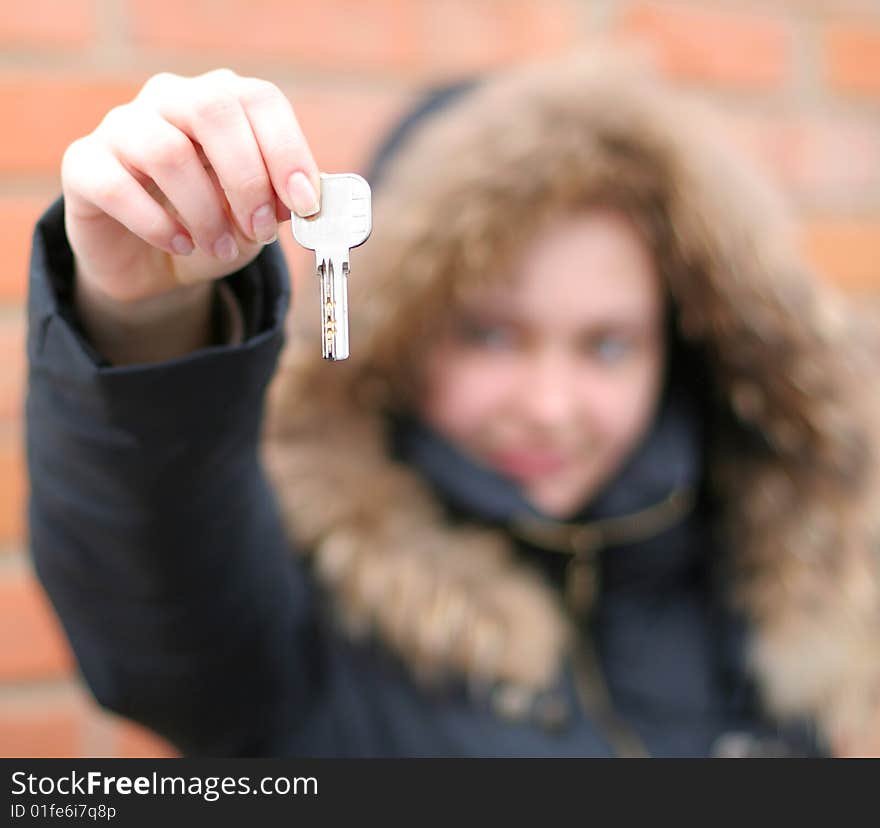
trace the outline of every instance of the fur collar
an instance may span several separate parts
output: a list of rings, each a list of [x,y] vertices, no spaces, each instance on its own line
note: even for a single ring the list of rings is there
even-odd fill
[[[723,508],[718,525],[732,549],[727,566],[731,600],[748,616],[751,630],[748,658],[767,712],[779,719],[809,715],[837,754],[880,753],[880,484],[878,480],[878,335],[833,289],[812,277],[796,254],[783,212],[759,181],[721,141],[706,139],[707,113],[612,56],[599,52],[526,67],[490,80],[418,130],[403,148],[374,200],[374,237],[356,253],[350,289],[352,358],[336,365],[321,360],[317,332],[305,325],[289,342],[270,393],[263,454],[295,549],[310,558],[349,635],[375,634],[424,681],[454,675],[540,690],[554,683],[572,632],[560,595],[516,555],[505,531],[477,524],[451,525],[433,490],[416,468],[394,459],[389,448],[388,413],[403,411],[418,388],[418,344],[429,338],[433,319],[473,283],[493,278],[500,250],[515,253],[529,228],[585,201],[615,198],[636,211],[652,238],[677,310],[679,334],[710,368],[709,394],[719,412],[707,448],[708,485]]]

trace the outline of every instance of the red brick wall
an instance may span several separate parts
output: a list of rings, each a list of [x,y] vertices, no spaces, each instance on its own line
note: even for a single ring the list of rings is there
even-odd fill
[[[169,755],[169,748],[140,729],[97,709],[77,677],[72,657],[27,563],[24,517],[26,490],[22,444],[24,299],[31,228],[38,214],[59,191],[59,162],[67,144],[94,128],[108,108],[131,98],[150,75],[163,70],[192,75],[223,65],[274,81],[289,94],[321,168],[330,171],[360,169],[380,133],[424,82],[570,48],[597,32],[647,42],[661,65],[683,83],[722,105],[734,134],[791,196],[802,222],[805,251],[820,270],[852,292],[876,292],[880,282],[880,11],[876,0],[683,0],[676,2],[633,2],[626,0],[189,0],[32,0],[5,4],[0,20],[0,106],[5,127],[0,146],[0,617],[0,754],[10,756],[120,756]],[[285,241],[295,271],[307,260]]]

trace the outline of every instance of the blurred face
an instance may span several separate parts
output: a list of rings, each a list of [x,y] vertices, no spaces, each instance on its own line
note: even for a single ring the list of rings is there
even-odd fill
[[[536,238],[514,264],[513,287],[494,288],[468,302],[430,346],[424,365],[425,390],[418,415],[473,459],[505,475],[519,484],[525,496],[544,513],[562,520],[580,509],[618,469],[650,425],[662,385],[664,362],[664,298],[650,250],[622,212],[596,209],[572,216]]]

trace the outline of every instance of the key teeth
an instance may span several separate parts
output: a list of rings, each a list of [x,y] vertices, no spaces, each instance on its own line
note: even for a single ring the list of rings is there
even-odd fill
[[[322,308],[322,354],[324,358],[333,361],[340,361],[349,357],[347,317],[347,288],[346,281],[349,265],[347,261],[338,264],[342,275],[337,277],[333,257],[323,258],[317,270],[321,282],[320,297]]]

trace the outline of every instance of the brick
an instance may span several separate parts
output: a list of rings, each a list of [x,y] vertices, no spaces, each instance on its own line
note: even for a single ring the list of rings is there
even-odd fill
[[[137,723],[120,718],[116,727],[116,756],[120,758],[172,758],[179,757],[180,753],[168,742],[150,730]]]
[[[0,363],[5,367],[0,374],[0,424],[21,422],[26,371],[24,309],[17,318],[0,317]]]
[[[414,4],[408,0],[327,0],[317,3],[306,0],[241,0],[224,3],[220,14],[214,0],[195,0],[185,3],[174,0],[132,0],[128,5],[129,31],[135,43],[149,50],[175,50],[214,56],[225,65],[235,68],[233,61],[240,56],[279,59],[294,65],[353,71],[388,67],[403,68],[413,65],[417,57],[415,46],[416,18]]]
[[[24,450],[20,428],[3,425],[0,429],[0,545],[21,543],[24,539],[26,498],[27,486],[25,473]]]
[[[9,567],[10,571],[3,572],[0,580],[0,681],[20,681],[63,677],[72,674],[74,662],[70,651],[49,601],[35,577],[25,568]]]
[[[880,292],[880,215],[870,218],[823,217],[807,219],[803,226],[803,237],[804,249],[809,260],[819,271],[847,290],[853,292]]]
[[[26,297],[28,267],[34,226],[39,216],[48,206],[54,196],[47,194],[45,198],[31,197],[0,197],[0,303],[23,303]]]
[[[0,756],[7,758],[75,758],[81,755],[85,729],[87,724],[88,709],[79,691],[72,687],[47,694],[42,691],[24,695],[17,691],[12,699],[5,695],[0,702]]]
[[[644,3],[632,6],[625,11],[617,28],[625,38],[645,43],[658,63],[674,77],[726,86],[761,90],[780,86],[786,82],[791,72],[791,35],[782,19],[766,13]]]
[[[741,113],[728,115],[726,120],[732,139],[760,162],[768,175],[800,202],[821,207],[834,206],[841,209],[856,210],[877,206],[880,189],[880,122],[863,118],[816,116],[801,113],[787,114],[754,115]]]
[[[802,17],[811,16],[818,19],[839,18],[856,15],[862,16],[866,13],[875,13],[877,9],[876,0],[770,0],[765,6],[772,6],[791,11]]]
[[[832,24],[827,29],[823,38],[823,48],[826,78],[828,83],[839,91],[876,98],[880,98],[880,25],[861,23]]]
[[[93,131],[110,108],[133,99],[146,79],[128,82],[100,76],[5,71],[0,74],[0,110],[13,120],[15,128],[5,130],[0,147],[0,173],[53,173],[60,177],[60,164],[65,149],[74,140]]]
[[[18,47],[22,46],[83,48],[93,40],[96,32],[95,3],[90,0],[28,0],[28,2],[11,2],[4,5],[3,13],[0,17],[0,44]]]
[[[302,84],[278,84],[294,107],[299,123],[320,168],[328,172],[351,170],[363,172],[371,154],[386,131],[405,107],[411,97],[398,92],[349,91],[336,86],[300,83]]]
[[[326,0],[320,3],[298,0],[257,0],[226,3],[221,15],[210,0],[181,4],[172,0],[133,0],[129,8],[131,34],[136,43],[150,50],[178,50],[216,56],[225,66],[236,59],[255,57],[275,59],[297,66],[346,71],[417,71],[434,75],[474,71],[514,60],[548,54],[571,45],[578,33],[579,13],[575,0],[449,0],[441,4],[427,0],[373,0],[367,4],[356,0]]]
[[[420,25],[421,57],[428,73],[435,77],[480,71],[519,61],[550,56],[572,47],[580,37],[582,12],[576,3],[563,0],[484,0],[478,3],[471,0],[448,0],[442,3],[424,2],[419,4],[422,11]]]

